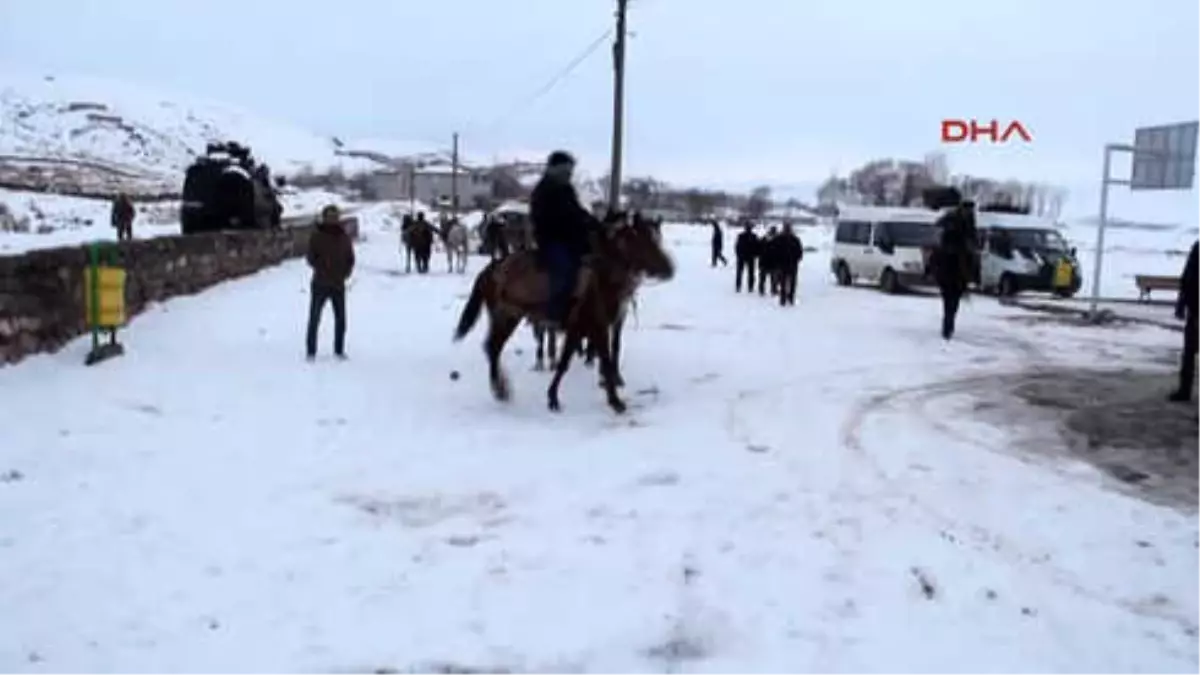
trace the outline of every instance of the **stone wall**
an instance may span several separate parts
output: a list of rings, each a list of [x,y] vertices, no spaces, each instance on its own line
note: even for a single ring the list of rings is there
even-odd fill
[[[164,237],[113,244],[117,261],[127,270],[126,311],[130,319],[151,304],[180,295],[193,294],[223,281],[243,276],[304,254],[310,229],[303,226],[274,231],[234,232]],[[83,281],[88,259],[87,247],[76,246],[32,251],[21,255],[0,256],[0,364],[13,363],[33,353],[56,351],[71,340],[86,333]]]

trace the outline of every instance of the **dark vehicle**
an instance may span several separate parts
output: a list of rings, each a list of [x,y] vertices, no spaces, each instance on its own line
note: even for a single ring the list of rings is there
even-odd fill
[[[279,226],[281,209],[276,192],[270,184],[270,174],[264,165],[256,167],[249,148],[236,143],[208,144],[205,154],[198,157],[185,173],[181,209],[181,231],[185,234],[231,230],[266,229]]]

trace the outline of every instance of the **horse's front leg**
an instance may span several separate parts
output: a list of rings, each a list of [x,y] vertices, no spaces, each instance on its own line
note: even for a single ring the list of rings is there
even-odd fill
[[[592,332],[590,339],[595,343],[608,404],[618,414],[624,413],[628,408],[618,394],[616,381],[617,373],[608,337],[608,327],[600,326]]]
[[[541,371],[545,369],[545,360],[544,362],[545,352],[544,346],[545,340],[545,330],[534,324],[533,331],[536,343],[535,364],[534,371]]]
[[[557,412],[561,410],[558,392],[561,381],[568,369],[573,355],[581,340],[581,334],[573,328],[567,331],[564,348],[561,358],[557,359],[555,373],[547,391],[548,408],[552,411]]]
[[[625,385],[620,367],[620,357],[622,338],[623,326],[625,318],[622,314],[614,323],[611,329],[612,343],[612,350],[611,357],[613,366],[614,386],[623,388]]]

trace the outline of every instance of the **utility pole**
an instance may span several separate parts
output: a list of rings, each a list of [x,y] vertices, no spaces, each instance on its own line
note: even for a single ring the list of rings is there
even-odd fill
[[[616,35],[613,48],[614,77],[612,151],[610,173],[610,180],[608,200],[610,212],[619,209],[622,177],[623,120],[626,31],[626,20],[628,0],[617,0],[617,18]]]
[[[416,165],[414,161],[410,161],[408,165],[409,183],[409,197],[410,205],[409,214],[415,218],[416,188]]]
[[[458,215],[459,200],[458,193],[458,182],[459,166],[458,149],[459,135],[456,131],[453,135],[452,146],[452,162],[451,185],[451,208],[452,218],[457,219]]]

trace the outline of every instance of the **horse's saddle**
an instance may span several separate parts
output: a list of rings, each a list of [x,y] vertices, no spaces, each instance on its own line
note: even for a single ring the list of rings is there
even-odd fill
[[[539,311],[549,299],[550,286],[548,273],[539,262],[536,250],[527,250],[515,253],[498,262],[494,275],[494,279],[501,296],[505,301],[531,310],[536,307]],[[595,281],[594,267],[590,256],[584,258],[577,277],[573,297],[580,300]]]

